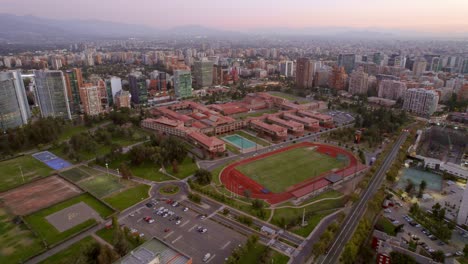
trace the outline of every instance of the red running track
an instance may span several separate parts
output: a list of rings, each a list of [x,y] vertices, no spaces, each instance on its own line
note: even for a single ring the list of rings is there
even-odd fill
[[[366,168],[366,166],[360,163],[353,154],[343,149],[334,146],[322,144],[306,142],[303,142],[253,157],[236,162],[229,165],[221,172],[220,179],[226,188],[233,192],[243,196],[245,190],[251,190],[251,197],[255,198],[262,199],[271,204],[277,204],[295,197],[299,198],[293,194],[297,194],[306,192],[309,193],[317,189],[325,187],[330,183],[324,185],[324,178],[332,172],[327,172],[315,177],[289,187],[288,187],[287,191],[279,193],[271,193],[266,194],[261,191],[265,188],[261,184],[248,177],[236,169],[236,167],[242,165],[293,149],[304,147],[316,147],[316,151],[334,157],[340,154],[345,156],[349,159],[349,165],[333,173],[346,177],[351,175]]]

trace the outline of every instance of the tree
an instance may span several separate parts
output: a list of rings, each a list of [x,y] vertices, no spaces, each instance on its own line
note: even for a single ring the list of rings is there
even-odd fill
[[[177,160],[173,160],[172,163],[172,169],[174,174],[177,174],[179,171],[178,165],[178,161]]]
[[[417,197],[420,198],[422,198],[423,193],[427,185],[426,181],[423,180],[423,182],[422,180],[419,186],[419,192]]]
[[[432,254],[433,259],[439,262],[444,263],[445,257],[445,255],[443,251],[439,250],[438,250],[433,253]]]
[[[465,244],[463,251],[465,259],[466,258],[468,258],[468,244]]]
[[[181,164],[187,155],[187,151],[184,145],[180,140],[172,136],[165,139],[161,142],[161,153],[162,159],[164,164],[170,164],[173,160],[177,160]]]
[[[120,173],[122,178],[125,179],[129,180],[130,179],[134,176],[133,175],[131,171],[127,165],[125,164],[127,163],[122,163],[119,167],[119,173]]]
[[[363,151],[360,149],[359,148],[358,154],[360,159],[363,164],[366,164],[366,158]]]
[[[243,193],[246,198],[249,199],[251,198],[252,193],[250,189],[245,189]]]
[[[441,209],[441,205],[438,203],[437,203],[433,205],[432,208],[432,214],[435,219],[439,219],[439,213]]]
[[[129,247],[128,242],[124,234],[120,228],[118,230],[114,230],[114,236],[113,245],[114,249],[120,256],[124,256],[128,253]]]
[[[419,212],[419,205],[416,203],[415,203],[411,205],[410,209],[410,213],[415,214]]]
[[[415,187],[413,182],[409,180],[408,179],[408,183],[406,187],[405,186],[405,191],[410,195],[413,191]]]
[[[263,209],[264,205],[264,204],[261,200],[257,199],[256,199],[252,201],[252,207],[255,209],[259,210]]]
[[[108,264],[112,263],[119,258],[113,250],[107,245],[100,245],[100,250],[99,254],[97,258],[97,263],[100,264]]]
[[[199,169],[195,172],[194,177],[196,182],[201,185],[206,185],[210,184],[212,179],[212,173],[204,169]]]
[[[404,264],[417,264],[416,260],[411,256],[395,251],[392,251],[390,254],[391,263]]]

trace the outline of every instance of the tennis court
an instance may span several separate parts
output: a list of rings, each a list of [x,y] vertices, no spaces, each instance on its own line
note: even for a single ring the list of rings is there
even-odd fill
[[[52,153],[48,151],[42,151],[44,152],[39,152],[32,155],[34,158],[42,162],[51,168],[55,170],[59,170],[67,168],[71,166],[72,166],[72,164],[58,157]]]

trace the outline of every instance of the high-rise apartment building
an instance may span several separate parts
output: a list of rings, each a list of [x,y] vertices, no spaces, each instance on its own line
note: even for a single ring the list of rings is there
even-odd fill
[[[414,76],[419,77],[426,71],[427,63],[425,59],[421,58],[414,61],[412,69],[413,73]]]
[[[72,114],[78,114],[81,112],[80,103],[80,89],[83,85],[83,79],[81,69],[77,68],[73,68],[73,69],[65,71],[65,77],[67,90],[67,94],[70,107]]]
[[[128,91],[120,90],[121,91],[117,92],[114,98],[115,106],[119,108],[123,107],[127,107],[130,108],[131,106],[131,95]]]
[[[344,90],[346,86],[347,75],[345,71],[344,67],[340,67],[334,66],[332,70],[331,77],[330,75],[329,81],[329,87],[337,90]]]
[[[403,109],[410,112],[420,116],[427,117],[431,116],[436,110],[439,100],[439,96],[437,92],[433,90],[427,90],[423,88],[414,88],[408,89],[405,93],[404,98]]]
[[[299,88],[304,89],[311,88],[313,87],[314,67],[313,62],[307,58],[298,58],[296,62],[296,86]]]
[[[92,84],[88,84],[83,87],[80,88],[80,95],[82,103],[84,113],[91,116],[98,115],[102,113],[102,109],[100,93],[100,89],[98,86],[90,85]]]
[[[27,123],[31,115],[23,82],[20,71],[9,71],[5,72],[0,72],[0,133],[10,128],[14,128],[23,125]]]
[[[182,70],[176,70],[174,73],[174,86],[175,94],[177,98],[184,98],[191,97],[192,95],[192,77],[190,71]]]
[[[360,67],[359,69],[355,71],[350,75],[349,86],[348,92],[354,95],[355,94],[362,94],[367,95],[368,87],[368,74],[364,72],[363,68]]]
[[[287,77],[293,77],[294,75],[294,62],[292,61],[282,61],[284,62],[280,62],[279,67],[280,75]]]
[[[148,99],[148,91],[146,82],[146,78],[143,76],[141,72],[134,72],[129,75],[129,87],[130,87],[129,91],[131,95],[132,102],[135,104],[143,104],[147,103]]]
[[[396,100],[403,97],[407,88],[406,83],[400,81],[392,80],[385,79],[385,80],[380,81],[378,87],[378,97],[387,99]]]
[[[62,71],[55,71],[41,70],[39,71],[34,71],[34,75],[36,86],[35,93],[36,97],[36,101],[43,117],[60,117],[68,119],[71,119],[71,112],[68,100],[68,96],[65,78]]]
[[[351,73],[354,69],[356,60],[356,55],[354,54],[339,54],[338,59],[338,66],[343,67],[344,69],[347,74]]]
[[[206,58],[202,58],[201,60],[194,61],[193,70],[195,82],[196,87],[199,88],[211,86],[213,83],[213,61],[211,61]]]

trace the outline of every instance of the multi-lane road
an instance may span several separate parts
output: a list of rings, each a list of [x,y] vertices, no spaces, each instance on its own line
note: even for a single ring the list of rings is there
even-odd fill
[[[399,136],[391,151],[385,159],[383,163],[371,180],[368,187],[358,202],[354,207],[350,214],[347,215],[330,248],[328,252],[315,263],[324,264],[333,264],[339,262],[339,258],[344,247],[352,236],[356,227],[364,213],[368,202],[380,187],[384,178],[386,170],[388,170],[399,151],[401,146],[406,139],[409,133],[405,131]]]

